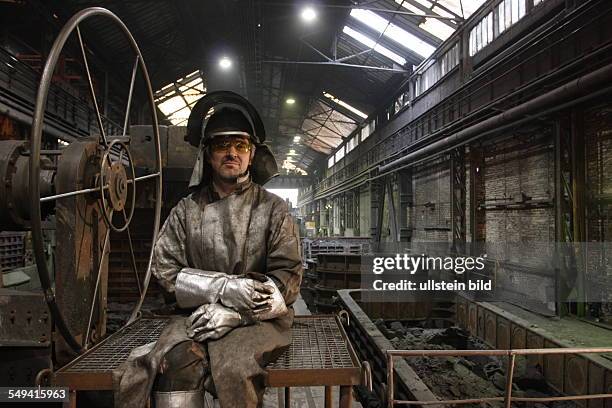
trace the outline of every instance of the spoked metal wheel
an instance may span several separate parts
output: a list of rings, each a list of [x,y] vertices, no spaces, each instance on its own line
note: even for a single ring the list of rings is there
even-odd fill
[[[126,233],[129,242],[133,269],[138,283],[139,297],[131,313],[130,322],[136,318],[145,298],[150,278],[152,250],[149,254],[144,280],[137,270],[130,226],[134,213],[139,185],[154,185],[154,218],[152,222],[152,248],[158,234],[162,201],[162,167],[159,132],[153,93],[146,67],[140,51],[130,31],[118,17],[107,9],[95,7],[83,10],[72,17],[62,29],[53,46],[45,64],[36,100],[30,144],[29,175],[29,197],[33,250],[41,283],[55,326],[66,342],[74,351],[81,352],[92,344],[92,324],[96,304],[101,298],[105,283],[101,281],[102,272],[107,268],[111,231]],[[58,187],[52,195],[40,196],[41,144],[47,100],[55,68],[68,39],[75,32],[81,52],[99,131],[99,136],[74,143],[80,145],[73,148],[71,144],[58,159],[60,169],[63,161],[76,151],[85,159],[76,160],[84,168],[82,182],[67,184],[72,188]],[[97,220],[91,235],[100,245],[90,250],[82,250],[85,258],[88,254],[90,258],[82,263],[79,257],[77,270],[87,263],[88,289],[75,303],[68,312],[58,305],[56,290],[46,262],[41,221],[41,204],[56,203],[57,219],[65,215],[59,213],[66,208],[62,203],[67,199],[87,204],[78,208],[86,208],[92,212],[84,223]],[[123,125],[123,135],[111,136],[106,134],[102,117],[99,109],[84,40],[79,26],[83,21],[92,17],[108,19],[120,29],[134,54],[134,60]],[[136,77],[139,71],[144,85],[151,115],[155,152],[155,168],[137,178],[130,149],[130,138],[126,133]],[[63,289],[67,292],[79,291],[82,280],[80,276],[68,282],[76,286]],[[65,316],[79,314],[82,323],[77,327]],[[60,235],[59,229],[56,238],[58,247],[72,238]],[[82,327],[86,318],[87,328]]]

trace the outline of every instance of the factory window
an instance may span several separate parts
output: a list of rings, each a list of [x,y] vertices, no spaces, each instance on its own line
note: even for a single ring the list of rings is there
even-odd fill
[[[346,153],[348,153],[354,149],[358,144],[359,139],[359,135],[357,134],[348,141],[346,147]]]
[[[430,88],[445,75],[458,65],[459,59],[459,47],[457,42],[453,47],[444,54],[436,61],[431,61],[429,66],[423,71],[417,75],[414,84],[415,97],[420,95]]]
[[[393,109],[393,113],[396,114],[400,111],[403,106],[403,94],[400,94],[394,103]]]
[[[534,7],[535,6],[544,1],[545,0],[534,0],[533,5],[534,3]]]
[[[335,163],[334,158],[335,160],[335,156],[333,155],[331,155],[328,159],[328,168],[331,168]]]
[[[437,15],[443,17],[452,18],[458,16],[466,19],[478,9],[486,0],[473,0],[460,2],[457,0],[437,0],[434,2],[427,0],[417,0],[413,1],[399,0],[394,0],[397,4],[411,12],[421,15]],[[431,18],[422,18],[423,22],[419,24],[419,27],[442,40],[446,40],[454,31],[454,26],[446,20]]]
[[[420,55],[425,59],[435,51],[435,47],[427,43],[416,36],[408,32],[375,13],[369,10],[357,9],[352,9],[350,15],[354,18],[403,46]]]
[[[337,152],[335,154],[335,162],[337,163],[344,157],[345,153],[345,147],[343,146],[341,146]]]
[[[365,140],[368,137],[374,132],[375,128],[375,122],[376,121],[372,120],[363,127],[361,133],[361,141]]]
[[[361,43],[366,46],[394,61],[402,66],[406,64],[406,60],[402,57],[387,48],[382,46],[372,39],[357,31],[347,26],[343,27],[343,32]]]
[[[514,24],[525,15],[526,11],[525,0],[504,0],[499,4],[497,8],[498,18],[498,32],[501,33]]]
[[[470,32],[470,47],[469,51],[471,56],[475,55],[479,51],[491,42],[493,41],[493,13],[491,12],[482,19],[476,25]]]
[[[206,92],[203,79],[199,71],[196,71],[170,84],[166,85],[155,93],[155,101],[159,109],[173,125],[186,125],[192,107]]]
[[[454,67],[458,65],[459,59],[459,47],[457,42],[453,47],[442,56],[440,63],[440,67],[441,77],[442,77],[452,70]]]
[[[417,75],[415,83],[415,96],[419,96],[437,82],[439,78],[438,67],[434,60],[432,60],[427,68],[419,75]]]
[[[405,91],[403,95],[403,106],[409,105],[410,101],[410,93],[409,91]]]

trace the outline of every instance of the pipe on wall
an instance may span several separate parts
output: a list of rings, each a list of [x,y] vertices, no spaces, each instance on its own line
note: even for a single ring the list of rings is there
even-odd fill
[[[568,100],[582,96],[612,82],[612,63],[571,81],[535,98],[460,131],[441,139],[391,162],[378,167],[379,173],[386,172],[393,168],[410,162],[428,154],[434,154],[438,151],[452,146],[460,144],[475,135],[493,130],[504,125],[525,117],[536,116],[538,112],[556,104],[560,104]]]

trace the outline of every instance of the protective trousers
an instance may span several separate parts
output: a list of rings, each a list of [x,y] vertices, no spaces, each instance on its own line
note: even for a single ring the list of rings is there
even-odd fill
[[[171,392],[204,389],[217,397],[222,408],[239,407],[261,407],[265,388],[266,373],[263,367],[276,358],[291,342],[290,319],[284,318],[265,322],[250,326],[236,328],[219,340],[210,340],[205,344],[190,342],[180,343],[167,353],[162,360],[154,386],[154,392]]]

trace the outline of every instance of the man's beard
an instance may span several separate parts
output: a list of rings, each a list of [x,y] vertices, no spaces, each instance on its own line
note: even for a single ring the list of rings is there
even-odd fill
[[[237,175],[224,175],[219,172],[217,175],[219,179],[227,183],[236,183],[240,181],[243,181],[244,177],[248,176],[249,174],[249,169],[247,166],[247,169],[243,172]]]

